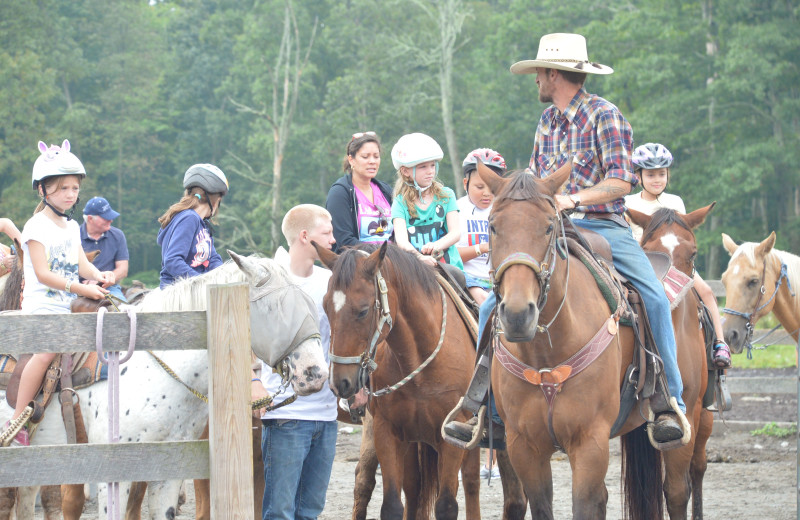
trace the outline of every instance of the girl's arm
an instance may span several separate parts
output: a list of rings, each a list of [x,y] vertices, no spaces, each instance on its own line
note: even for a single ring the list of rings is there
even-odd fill
[[[12,241],[16,240],[21,242],[21,233],[11,220],[7,218],[0,218],[0,232],[5,233]]]
[[[66,290],[66,286],[70,281],[64,277],[51,271],[48,266],[46,254],[44,246],[40,242],[33,240],[28,240],[28,252],[34,271],[39,282],[55,290]],[[93,299],[101,299],[107,291],[96,285],[86,285],[78,283],[76,279],[75,283],[70,283],[70,292]],[[84,261],[88,262],[85,258],[82,248],[80,252],[83,257]]]
[[[482,243],[470,246],[462,246],[456,247],[463,262],[467,262],[468,261],[476,258],[483,254],[488,252],[488,242],[482,242]]]
[[[461,235],[460,228],[460,220],[458,210],[447,212],[446,221],[448,232],[445,236],[433,242],[423,245],[420,251],[424,254],[431,254],[434,250],[443,251],[456,244],[459,240]]]
[[[394,231],[396,244],[403,249],[410,252],[416,252],[416,249],[410,243],[407,230],[406,221],[402,218],[394,218],[392,222],[393,222]]]

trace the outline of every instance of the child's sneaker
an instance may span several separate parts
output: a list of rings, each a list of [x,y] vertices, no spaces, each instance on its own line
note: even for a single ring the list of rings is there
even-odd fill
[[[15,447],[18,446],[30,446],[30,439],[28,430],[26,426],[22,426],[20,429],[9,443],[4,445]],[[10,421],[7,421],[3,428],[3,432],[8,431],[10,427]]]
[[[731,367],[731,359],[730,350],[728,346],[725,342],[721,340],[716,340],[714,347],[714,364],[717,369],[727,369]]]

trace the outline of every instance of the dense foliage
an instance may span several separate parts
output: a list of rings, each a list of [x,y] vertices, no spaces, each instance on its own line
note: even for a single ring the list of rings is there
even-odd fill
[[[621,2],[530,0],[170,0],[21,0],[0,3],[0,213],[22,226],[37,203],[29,183],[38,140],[56,144],[68,137],[89,173],[81,198],[103,194],[122,215],[117,222],[127,235],[131,253],[131,274],[160,267],[156,218],[180,197],[182,173],[194,162],[213,162],[228,172],[232,190],[224,202],[216,235],[220,248],[269,253],[283,240],[274,236],[276,218],[297,202],[324,203],[327,189],[340,174],[345,145],[354,131],[375,130],[384,141],[381,179],[394,181],[389,152],[397,137],[415,130],[433,135],[447,152],[439,177],[456,188],[452,167],[472,148],[486,146],[500,150],[512,167],[527,167],[536,123],[543,109],[532,77],[509,74],[512,62],[535,57],[540,35],[550,32],[580,32],[588,38],[590,58],[616,68],[612,77],[590,77],[586,87],[618,105],[633,125],[635,142],[660,141],[676,154],[670,190],[682,196],[690,210],[717,200],[717,207],[699,235],[701,267],[714,278],[727,261],[720,247],[720,230],[738,239],[761,240],[772,230],[778,231],[777,248],[800,251],[800,37],[797,2],[786,0],[633,0]],[[276,178],[281,184],[274,211]]]

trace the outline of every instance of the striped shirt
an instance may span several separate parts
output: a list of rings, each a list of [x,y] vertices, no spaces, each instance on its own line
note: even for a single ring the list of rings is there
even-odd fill
[[[564,190],[568,195],[598,184],[606,178],[616,178],[628,182],[634,187],[639,182],[633,171],[631,159],[632,151],[632,131],[630,125],[616,106],[599,96],[587,93],[585,89],[581,88],[562,113],[553,105],[545,110],[538,124],[530,166],[531,171],[538,177],[545,177],[553,173],[573,156],[573,170]],[[600,213],[607,212],[621,214],[625,211],[624,199],[621,195],[617,200],[601,205],[584,206],[579,209],[587,213]]]

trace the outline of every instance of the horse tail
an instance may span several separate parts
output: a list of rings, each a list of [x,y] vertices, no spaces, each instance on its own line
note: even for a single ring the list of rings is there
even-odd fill
[[[663,484],[663,462],[660,452],[651,446],[644,424],[621,437],[622,473],[623,493],[624,499],[623,518],[630,520],[643,520],[662,519],[664,515]]]
[[[419,498],[418,503],[417,518],[430,518],[433,512],[434,506],[438,496],[439,485],[438,468],[438,454],[434,448],[427,444],[423,443],[418,443],[419,487]]]

